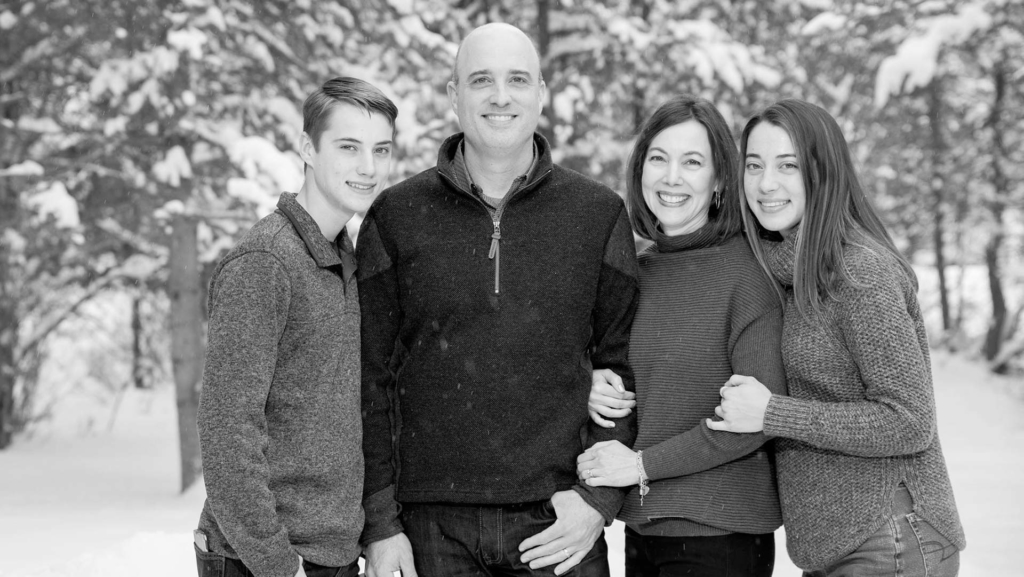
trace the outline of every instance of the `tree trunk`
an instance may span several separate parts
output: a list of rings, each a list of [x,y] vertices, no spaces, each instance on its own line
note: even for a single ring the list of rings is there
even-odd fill
[[[202,470],[201,457],[196,423],[205,349],[203,341],[203,311],[197,241],[197,222],[195,218],[178,214],[173,221],[169,268],[170,313],[172,364],[176,390],[181,466],[181,491],[185,491],[197,480]]]
[[[1007,178],[1002,169],[1002,160],[1007,157],[1003,135],[1003,128],[1001,119],[1005,93],[1007,73],[1003,61],[998,61],[993,72],[994,86],[994,98],[991,115],[988,122],[992,137],[992,175],[993,197],[988,204],[994,220],[993,232],[985,248],[985,254],[992,305],[992,315],[982,351],[986,360],[992,361],[997,357],[1005,339],[1009,337],[1007,330],[1008,311],[1003,291],[999,255],[1004,240],[1003,217],[1005,206],[1004,196],[1008,190]],[[992,367],[993,371],[999,373],[1007,372],[1007,363],[1002,363]]]
[[[132,335],[132,378],[133,386],[138,389],[146,389],[148,384],[144,374],[143,364],[143,328],[141,318],[141,302],[142,298],[140,294],[135,294],[132,298],[132,315],[131,319]]]
[[[10,293],[13,289],[13,281],[10,277],[8,248],[0,243],[0,450],[10,445],[13,435],[16,430],[15,415],[14,388],[18,372],[15,360],[15,348],[18,337],[19,324],[15,308],[16,301]]]
[[[9,446],[16,428],[15,415],[14,389],[18,373],[15,352],[19,336],[19,320],[17,314],[17,291],[11,259],[11,248],[5,234],[8,229],[13,229],[19,210],[17,194],[13,191],[8,178],[0,177],[0,450]]]
[[[553,107],[554,95],[554,88],[550,81],[554,79],[550,74],[551,65],[546,60],[550,50],[550,0],[537,0],[537,8],[538,46],[542,76],[547,84],[547,101],[544,106],[548,112],[547,116],[548,122],[547,126],[540,126],[539,130],[554,149],[558,144],[555,138],[555,126],[559,123]]]
[[[942,133],[941,94],[940,78],[936,75],[929,87],[929,104],[928,117],[931,130],[932,166],[931,188],[933,197],[932,210],[933,222],[933,240],[935,255],[935,263],[938,275],[940,303],[944,332],[948,333],[952,327],[946,275],[946,263],[944,253],[944,220],[943,216],[945,201],[943,168],[945,145]]]
[[[633,130],[632,134],[637,134],[647,115],[645,98],[646,88],[640,81],[638,77],[634,83],[632,101],[633,123]],[[631,7],[634,15],[638,16],[646,23],[648,22],[651,8],[649,4],[646,0],[632,0]],[[626,71],[626,73],[636,74],[636,71]]]

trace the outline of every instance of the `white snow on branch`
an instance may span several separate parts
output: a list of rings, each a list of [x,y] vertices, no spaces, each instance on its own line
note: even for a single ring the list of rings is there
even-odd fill
[[[648,32],[641,30],[633,20],[621,17],[614,17],[607,25],[607,29],[609,33],[617,37],[619,41],[625,44],[634,46],[637,50],[642,51],[646,49],[654,40],[654,36]]]
[[[185,151],[181,146],[174,146],[169,150],[163,159],[154,164],[153,169],[153,174],[158,181],[166,183],[173,187],[179,187],[182,179],[190,179],[193,175],[191,164]]]
[[[193,60],[198,60],[202,58],[203,50],[203,45],[207,43],[208,39],[205,33],[192,27],[180,30],[172,30],[168,32],[167,37],[168,44],[180,52],[188,53]]]
[[[185,204],[180,200],[175,199],[167,202],[161,207],[154,211],[154,217],[160,220],[169,220],[173,215],[185,213]]]
[[[553,61],[565,55],[577,54],[589,52],[598,53],[606,47],[606,40],[600,37],[592,34],[573,33],[566,36],[554,39],[550,44],[546,58],[549,61]]]
[[[179,63],[179,53],[165,46],[159,46],[150,51],[137,53],[130,58],[120,59],[115,59],[104,61],[90,83],[90,96],[95,99],[109,91],[117,99],[127,91],[130,84],[146,79],[152,80],[160,78],[177,70]]]
[[[434,48],[443,47],[450,42],[442,36],[427,29],[419,16],[411,14],[400,19],[400,24],[405,33],[414,38],[427,47]]]
[[[204,239],[201,251],[198,257],[199,262],[204,263],[212,263],[217,261],[234,246],[236,240],[229,235],[221,235],[208,239]],[[204,222],[199,223],[200,230],[209,230],[209,226]],[[273,211],[273,206],[272,209],[264,214],[260,214],[260,218]],[[212,231],[208,234],[213,235]]]
[[[76,201],[68,192],[64,184],[60,182],[54,182],[49,187],[38,192],[26,199],[26,204],[35,211],[40,218],[44,219],[50,216],[54,218],[58,227],[63,228],[74,228],[80,225],[78,206]]]
[[[388,4],[389,4],[400,14],[409,14],[413,13],[414,0],[388,0]]]
[[[273,55],[267,45],[255,36],[251,35],[246,37],[245,42],[245,48],[246,52],[264,67],[269,72],[274,72],[276,67]]]
[[[232,162],[241,167],[247,178],[254,179],[261,173],[270,177],[278,190],[289,191],[297,190],[302,182],[302,163],[294,153],[289,154],[281,152],[272,142],[264,138],[256,136],[249,136],[238,139],[227,146],[228,155]]]
[[[843,29],[846,25],[847,21],[847,17],[831,12],[824,12],[819,14],[806,23],[801,30],[801,34],[807,36],[815,35],[825,31],[835,31]]]
[[[118,268],[118,272],[122,277],[144,280],[154,276],[162,267],[166,265],[166,258],[154,258],[156,257],[140,254],[133,254],[123,261]]]
[[[47,117],[39,118],[23,116],[18,119],[17,128],[22,131],[49,134],[57,134],[62,132],[60,125],[52,119]]]
[[[287,135],[290,141],[297,142],[302,131],[304,119],[301,112],[294,102],[290,99],[282,96],[276,96],[265,101],[265,107],[274,117],[280,121],[278,128],[283,134]]]
[[[757,82],[773,89],[781,80],[782,74],[759,62],[751,48],[732,39],[729,34],[709,20],[680,20],[667,23],[667,28],[673,38],[686,46],[681,55],[693,69],[695,75],[700,78],[705,85],[713,85],[716,78],[737,93],[743,92],[747,84]]]
[[[957,14],[946,14],[923,20],[923,32],[909,37],[897,48],[896,54],[885,58],[880,65],[876,79],[875,92],[875,106],[879,109],[885,106],[891,96],[911,92],[930,83],[937,69],[940,49],[947,45],[955,46],[964,42],[977,32],[988,28],[991,23],[991,17],[979,3],[971,3],[961,7]]]
[[[104,122],[103,131],[104,135],[108,137],[125,131],[130,117],[124,116],[117,116],[115,117],[106,119]]]
[[[2,237],[3,242],[9,249],[12,254],[18,255],[24,252],[27,242],[25,238],[11,227],[4,230]]]
[[[574,85],[568,85],[555,96],[552,103],[555,116],[567,123],[572,123],[575,116],[576,107],[576,103],[583,99],[583,93],[579,88]]]
[[[209,6],[205,15],[205,20],[222,32],[226,30],[227,27],[224,15],[218,7],[214,6]]]
[[[7,30],[14,27],[18,20],[17,16],[15,16],[10,10],[6,10],[0,14],[0,29]]]
[[[830,10],[834,7],[834,3],[830,0],[799,0],[799,3],[805,7],[814,10]]]
[[[4,169],[0,169],[0,177],[9,176],[41,176],[44,174],[44,170],[42,166],[36,162],[31,160],[27,160]]]
[[[916,10],[917,14],[925,14],[945,11],[947,4],[944,0],[926,0],[917,5]]]
[[[258,182],[245,178],[233,177],[228,179],[226,187],[227,194],[255,207],[256,214],[261,217],[273,212],[278,199],[277,195],[268,190]]]

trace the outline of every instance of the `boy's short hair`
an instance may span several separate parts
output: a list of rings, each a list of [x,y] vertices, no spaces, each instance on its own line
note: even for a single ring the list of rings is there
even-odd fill
[[[365,81],[350,77],[336,77],[329,80],[308,96],[303,105],[303,130],[312,140],[314,149],[319,150],[319,138],[327,128],[327,123],[334,106],[340,103],[352,105],[369,113],[378,113],[387,118],[393,129],[398,112],[396,105],[376,87]]]

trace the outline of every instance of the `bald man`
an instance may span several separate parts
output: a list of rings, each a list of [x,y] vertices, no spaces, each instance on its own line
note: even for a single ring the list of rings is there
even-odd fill
[[[632,376],[627,363],[628,333],[638,298],[637,268],[631,231],[622,200],[607,187],[552,162],[550,144],[536,131],[546,94],[537,52],[526,34],[507,24],[488,24],[471,32],[460,45],[448,94],[463,131],[442,143],[436,166],[385,191],[369,210],[360,233],[357,254],[362,326],[362,394],[366,469],[364,542],[368,577],[414,576],[562,574],[575,566],[578,575],[609,575],[602,527],[612,522],[624,495],[619,489],[589,487],[576,480],[576,456],[597,441],[616,439],[631,447],[637,431],[632,413],[607,430],[591,423],[587,411],[592,369],[613,368],[632,390]]]

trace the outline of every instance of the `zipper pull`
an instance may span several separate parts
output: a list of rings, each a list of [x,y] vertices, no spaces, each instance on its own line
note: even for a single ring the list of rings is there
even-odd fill
[[[488,258],[495,260],[495,294],[499,294],[499,285],[500,255],[499,242],[501,238],[499,221],[493,221],[494,231],[491,237],[492,240],[489,252]]]

